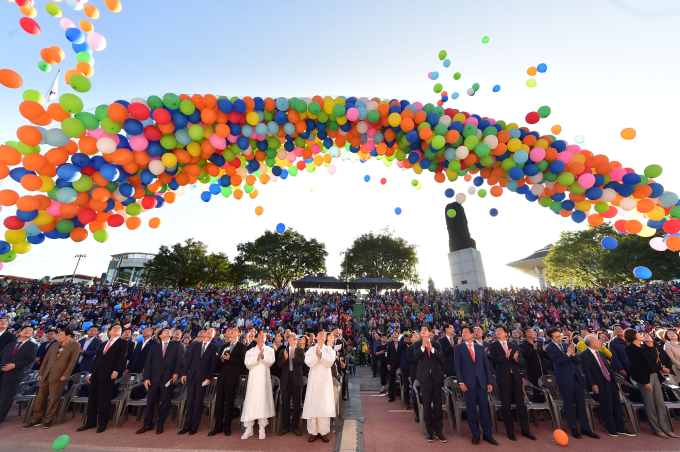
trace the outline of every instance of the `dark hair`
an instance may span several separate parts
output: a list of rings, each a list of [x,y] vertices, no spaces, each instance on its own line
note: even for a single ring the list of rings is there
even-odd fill
[[[626,328],[624,332],[624,338],[627,342],[631,342],[631,343],[637,339],[637,335],[638,331],[632,328]]]
[[[505,326],[499,324],[499,325],[496,326],[496,329],[500,328],[501,329],[507,334],[508,332]]]
[[[669,332],[674,332],[676,335],[677,337],[677,332],[674,330],[666,330],[663,336],[664,340],[666,341],[670,341],[670,340],[667,335],[668,335]]]
[[[555,332],[559,332],[558,328],[554,327],[555,326],[551,326],[547,328],[545,332],[547,337],[552,339],[552,337]]]
[[[160,337],[160,336],[165,330],[169,330],[170,331],[171,329],[167,327],[162,327],[158,333],[157,336]]]
[[[449,323],[447,323],[443,325],[443,329],[445,330],[449,328],[453,328],[453,325]]]
[[[88,331],[93,328],[97,329],[98,331],[99,329],[100,328],[95,325],[93,325],[89,327],[88,330]]]
[[[474,328],[470,326],[464,326],[461,328],[461,332],[466,329],[468,330],[470,334],[474,334]]]
[[[526,337],[526,331],[528,330],[532,330],[533,332],[533,328],[532,327],[528,327],[528,326],[524,328],[523,331],[523,333]]]
[[[71,328],[67,327],[63,330],[62,330],[65,336],[73,336],[73,332]]]
[[[430,330],[430,329],[428,325],[424,324],[421,329],[427,329],[428,333]]]
[[[620,327],[622,328],[624,327],[620,324],[618,323],[613,325],[612,326],[612,331],[616,329],[616,327]]]

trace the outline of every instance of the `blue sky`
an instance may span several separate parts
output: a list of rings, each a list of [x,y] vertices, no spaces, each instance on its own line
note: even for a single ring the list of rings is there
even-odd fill
[[[122,99],[174,92],[242,96],[362,96],[436,102],[428,72],[437,70],[445,90],[462,94],[445,106],[524,125],[524,117],[536,103],[552,107],[552,115],[531,128],[547,134],[554,123],[564,127],[559,137],[572,143],[576,134],[586,137],[583,147],[641,171],[649,164],[660,163],[666,171],[658,180],[671,190],[679,189],[673,172],[680,165],[675,127],[679,120],[677,83],[680,9],[675,1],[494,1],[346,2],[293,1],[287,2],[210,0],[195,2],[124,0],[122,13],[111,13],[101,0],[92,0],[102,17],[91,22],[109,41],[106,50],[96,53],[92,91],[81,96],[88,108]],[[340,254],[358,234],[387,227],[419,247],[419,270],[424,282],[431,275],[439,287],[450,286],[444,213],[446,187],[464,193],[471,184],[463,182],[439,184],[424,174],[418,177],[424,187],[418,191],[409,185],[415,174],[371,160],[367,164],[339,162],[334,177],[322,169],[260,188],[258,199],[216,199],[206,204],[199,200],[198,189],[189,192],[175,205],[152,212],[164,221],[160,230],[113,230],[107,243],[48,241],[5,267],[1,273],[35,277],[72,273],[75,253],[88,254],[78,271],[96,276],[105,271],[110,254],[129,251],[155,252],[159,246],[192,237],[207,242],[211,250],[235,255],[238,242],[250,240],[281,222],[327,244],[329,275],[339,274]],[[469,197],[465,205],[472,235],[482,253],[490,286],[531,285],[537,281],[504,266],[557,239],[560,231],[584,227],[557,216],[518,195],[507,192],[501,199]],[[36,38],[18,28],[21,14],[13,3],[0,3],[0,68],[11,68],[24,76],[24,88],[13,91],[0,86],[0,141],[15,139],[15,129],[25,123],[17,112],[23,89],[46,91],[56,72],[43,73],[37,69],[40,49],[56,44],[67,51],[63,69],[74,68],[76,59],[56,19],[48,15],[41,0],[37,6],[42,35]],[[532,89],[525,87],[527,67],[546,62],[548,71],[535,77],[539,85]],[[623,141],[618,134],[624,127],[634,127],[638,133],[634,141]],[[86,16],[59,2],[65,16],[76,22]],[[436,54],[446,49],[452,66],[444,69]],[[464,93],[476,81],[481,89],[473,98]],[[22,189],[10,179],[1,188]],[[253,209],[261,204],[266,212],[258,218]],[[501,213],[493,219],[488,213],[493,206]],[[60,94],[71,92],[61,79]],[[3,208],[0,220],[15,210]],[[502,85],[499,94],[490,90],[495,84]],[[480,44],[483,35],[491,37],[487,45]],[[459,81],[451,77],[455,71],[463,73]],[[400,217],[394,214],[395,206],[404,209]],[[372,182],[362,181],[368,173]],[[152,215],[144,213],[145,224]]]

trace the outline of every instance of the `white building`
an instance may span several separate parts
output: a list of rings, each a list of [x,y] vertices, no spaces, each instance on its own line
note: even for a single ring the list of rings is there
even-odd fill
[[[111,257],[106,274],[106,284],[114,284],[135,285],[143,282],[145,273],[144,264],[154,258],[156,254],[144,253],[136,253],[124,253],[113,255]]]
[[[506,264],[508,266],[520,271],[525,274],[538,279],[540,288],[544,289],[551,286],[550,282],[547,278],[547,266],[544,262],[544,259],[548,254],[553,244],[550,244],[545,247],[536,251],[530,255],[522,259]]]

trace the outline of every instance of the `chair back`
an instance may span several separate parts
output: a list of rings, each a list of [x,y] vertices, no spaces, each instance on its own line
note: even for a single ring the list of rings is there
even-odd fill
[[[396,382],[400,383],[401,384],[403,376],[402,375],[402,369],[400,368],[396,370]]]
[[[236,391],[235,399],[244,399],[247,387],[248,377],[248,375],[240,375],[240,379]]]
[[[302,382],[303,383],[301,387],[301,406],[304,405],[304,401],[305,401],[308,378],[307,377],[303,377]]]
[[[453,396],[453,385],[457,384],[456,379],[453,377],[447,377],[444,381],[443,389],[448,390]]]
[[[186,384],[181,384],[181,383],[175,385],[174,392],[172,400],[173,403],[177,403],[180,402],[186,398],[186,394],[187,386]]]
[[[280,389],[280,380],[279,378],[275,376],[271,376],[271,381],[273,393],[277,393],[275,392]]]
[[[554,400],[562,401],[563,400],[554,376],[550,375],[544,375],[539,378],[538,383],[539,381],[539,386],[546,389]]]
[[[464,393],[460,388],[460,384],[456,382],[452,382],[447,389],[449,389],[455,403],[460,403],[465,404],[465,400]]]
[[[492,402],[496,402],[500,403],[500,399],[499,390],[497,383],[496,376],[493,376],[493,388],[492,392],[489,393],[489,396]]]
[[[208,386],[206,390],[206,393],[204,398],[210,398],[215,397],[217,386],[217,378],[213,378]]]

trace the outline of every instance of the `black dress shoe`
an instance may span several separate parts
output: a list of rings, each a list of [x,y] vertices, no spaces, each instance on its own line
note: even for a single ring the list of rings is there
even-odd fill
[[[290,429],[281,429],[277,434],[278,436],[282,436],[290,432]]]
[[[343,398],[344,401],[348,401],[349,399],[349,397],[345,396]]]
[[[578,430],[572,430],[572,437],[577,438],[575,439],[580,439],[582,438],[581,435]]]
[[[479,445],[480,441],[480,440],[479,436],[473,436],[472,440],[472,444],[475,445]]]
[[[96,433],[103,433],[106,429],[107,428],[99,427],[96,431]]]
[[[229,430],[225,430],[224,432],[225,436],[229,436],[231,435],[231,431]]]
[[[292,432],[297,436],[301,436],[302,434],[300,430],[298,429],[292,429]]]
[[[389,399],[388,398],[388,402],[393,402],[396,400],[393,398]]]
[[[483,440],[486,441],[492,445],[497,446],[500,444],[492,437],[486,437],[484,434],[483,436]]]
[[[534,436],[534,435],[530,433],[526,433],[522,432],[522,436],[527,437],[529,439],[534,441],[538,439]]]
[[[432,434],[428,434],[426,438],[427,442],[433,442],[434,439]]]
[[[513,434],[509,434],[507,435],[509,439],[513,441],[517,441],[517,439],[515,435]]]
[[[178,435],[182,435],[190,432],[191,429],[189,428],[184,428],[178,432]]]
[[[94,426],[89,426],[85,425],[85,426],[78,427],[76,431],[79,432],[86,431],[86,430],[94,428]]]
[[[585,435],[594,439],[600,439],[600,436],[589,430],[585,430],[582,432],[584,436]]]
[[[419,422],[418,423],[420,422],[419,417],[417,414],[415,417],[415,422]]]
[[[207,435],[211,437],[217,435],[220,431],[216,429],[211,431]]]
[[[153,430],[154,426],[152,425],[148,426],[144,426],[140,429],[136,431],[136,434],[142,434],[148,431],[149,431]]]
[[[162,434],[164,430],[163,426],[157,426],[156,430],[156,434]]]
[[[409,403],[405,403],[405,407],[406,409],[410,409],[410,405]]]
[[[443,436],[444,435],[440,433],[436,435],[440,442],[445,443],[447,442],[447,439]]]
[[[192,435],[196,434],[197,433],[197,429],[193,429],[191,430],[190,430],[189,434]]]

